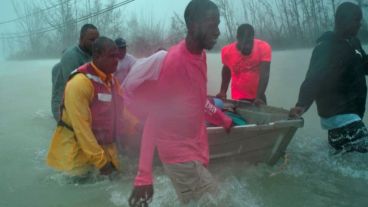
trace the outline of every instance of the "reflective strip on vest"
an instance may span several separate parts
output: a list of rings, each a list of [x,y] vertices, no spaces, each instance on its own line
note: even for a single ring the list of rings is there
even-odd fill
[[[105,83],[97,76],[92,75],[87,73],[86,76],[90,79],[98,83],[103,84]]]
[[[98,93],[97,96],[98,96],[98,100],[104,102],[111,102],[112,100],[112,96],[111,94],[103,93]]]

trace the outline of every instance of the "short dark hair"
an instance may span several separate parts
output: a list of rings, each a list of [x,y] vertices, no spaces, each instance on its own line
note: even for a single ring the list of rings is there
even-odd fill
[[[95,40],[92,46],[92,57],[94,58],[100,55],[105,51],[107,47],[112,46],[116,46],[114,41],[113,40],[109,38],[104,36],[101,36]]]
[[[88,29],[92,29],[97,30],[97,28],[92,24],[84,24],[81,29],[80,32],[80,37],[83,37],[86,33]]]
[[[335,25],[340,26],[346,25],[348,20],[349,22],[353,16],[358,14],[358,15],[362,16],[362,11],[360,7],[358,5],[351,2],[343,2],[345,3],[341,3],[336,10],[335,17]]]
[[[237,31],[237,35],[238,37],[242,37],[246,35],[246,34],[250,34],[250,35],[254,36],[254,32],[255,34],[253,26],[249,24],[242,24],[238,27]]]
[[[187,28],[194,22],[196,22],[202,20],[204,16],[203,13],[210,10],[217,10],[218,12],[218,8],[216,4],[209,0],[191,0],[187,6],[184,13],[184,17]]]

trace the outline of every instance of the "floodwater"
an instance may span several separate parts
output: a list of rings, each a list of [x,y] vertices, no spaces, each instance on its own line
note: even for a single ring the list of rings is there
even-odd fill
[[[45,158],[55,124],[50,112],[51,68],[58,60],[36,60],[19,62],[0,62],[0,69],[0,181],[0,207],[105,207],[128,206],[127,201],[131,191],[132,181],[136,172],[132,168],[137,164],[131,160],[124,160],[125,169],[121,177],[113,181],[105,179],[85,184],[70,184],[63,174],[54,171],[45,164]],[[368,207],[368,154],[334,155],[327,143],[327,133],[321,129],[314,105],[305,115],[305,126],[298,131],[287,150],[287,156],[272,167],[264,165],[251,166],[241,163],[226,163],[211,168],[212,173],[219,181],[222,192],[216,206],[237,207],[323,207],[327,206],[342,207]],[[273,53],[270,82],[267,91],[269,104],[288,109],[296,103],[300,84],[304,78],[311,53],[310,49],[289,51],[277,51]],[[174,191],[168,178],[162,173],[162,169],[155,168],[155,191],[154,202],[149,206],[163,207],[179,206]],[[220,86],[221,63],[219,54],[208,54],[208,64],[209,94],[215,95]],[[214,206],[203,202],[198,206]]]

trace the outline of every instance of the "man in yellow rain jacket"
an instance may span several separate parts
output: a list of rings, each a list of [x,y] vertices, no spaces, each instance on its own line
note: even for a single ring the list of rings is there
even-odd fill
[[[58,170],[63,171],[72,176],[82,176],[94,169],[98,169],[101,174],[109,174],[119,168],[118,153],[116,143],[117,139],[121,138],[124,133],[132,133],[135,129],[138,123],[137,119],[124,110],[122,91],[120,91],[118,81],[111,75],[115,72],[118,61],[116,44],[110,39],[105,37],[99,37],[93,45],[92,58],[92,62],[81,66],[72,73],[64,91],[64,98],[61,117],[53,136],[47,157],[47,161],[48,165]]]

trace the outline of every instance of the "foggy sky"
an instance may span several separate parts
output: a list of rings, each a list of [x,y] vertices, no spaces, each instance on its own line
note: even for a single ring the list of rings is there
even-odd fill
[[[135,0],[135,1],[126,5],[119,7],[120,11],[124,13],[123,18],[125,14],[128,18],[133,14],[135,14],[139,16],[144,15],[148,17],[154,17],[153,22],[160,22],[167,26],[170,22],[170,19],[175,11],[177,13],[182,17],[186,6],[190,0]],[[42,2],[46,0],[1,0],[0,7],[0,22],[10,20],[18,17],[17,16],[12,5],[12,1],[23,2],[29,2],[31,1]],[[17,22],[13,22],[8,24],[0,24],[0,34],[12,33],[21,32],[17,30]],[[2,41],[0,41],[0,60],[4,54],[2,54]],[[347,0],[336,0],[337,4]],[[82,3],[86,0],[77,0],[78,3]],[[237,8],[233,8],[234,10],[234,15],[236,15]],[[122,2],[124,0],[116,0],[116,3]],[[223,22],[220,26],[220,28],[223,28]],[[100,1],[108,2],[108,0],[102,0]],[[238,0],[230,0],[235,2]],[[275,1],[273,0],[269,0],[270,2]],[[58,3],[56,0],[54,2]]]
[[[175,12],[181,15],[184,13],[184,10],[189,1],[190,0],[136,0],[133,2],[118,8],[129,17],[132,14],[143,15],[145,14],[154,16],[154,21],[159,21],[165,24],[169,24],[171,16]],[[12,2],[13,0],[0,0],[0,22],[11,20],[17,18],[17,16],[13,8]],[[9,33],[13,33],[17,32],[17,22],[14,22],[6,24],[0,24],[0,33],[4,34]],[[2,43],[0,40],[0,59],[2,59],[4,55],[2,49]],[[36,0],[14,0],[20,2],[27,2],[34,1]],[[122,2],[124,0],[116,0],[116,3]],[[85,0],[79,0],[78,2],[82,3]],[[107,2],[107,0],[103,0],[101,1]],[[35,2],[40,2],[39,0]]]
[[[185,8],[189,1],[190,0],[136,0],[133,2],[128,4],[121,7],[120,8],[123,12],[127,11],[129,13],[134,12],[139,14],[141,12],[152,12],[159,20],[163,20],[170,17],[175,12],[182,14]],[[14,0],[1,0],[0,7],[0,22],[17,18],[17,16],[14,10],[11,2]],[[0,33],[7,32],[14,32],[16,22],[15,22],[3,25],[0,25]],[[14,1],[21,2],[32,2],[36,0],[16,0]],[[124,0],[116,0],[116,3],[122,2]],[[80,2],[83,3],[83,0],[78,1]],[[101,0],[106,2],[108,0]]]

